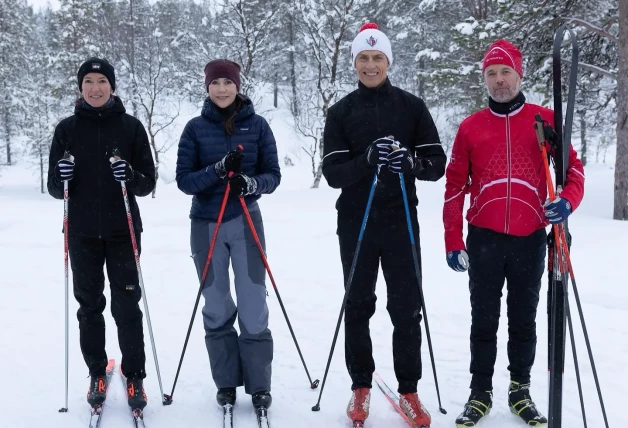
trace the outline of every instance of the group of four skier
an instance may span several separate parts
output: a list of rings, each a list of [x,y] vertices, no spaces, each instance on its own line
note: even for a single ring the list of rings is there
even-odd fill
[[[563,221],[582,202],[585,173],[575,151],[571,149],[564,190],[549,202],[542,155],[533,126],[536,113],[553,125],[553,111],[527,102],[520,88],[523,75],[521,51],[503,39],[490,45],[481,67],[488,94],[488,107],[463,120],[455,137],[449,165],[433,120],[423,100],[391,84],[387,72],[393,61],[391,42],[373,23],[363,25],[351,45],[352,60],[359,86],[328,110],[324,131],[323,174],[330,186],[342,190],[337,201],[337,231],[346,287],[370,193],[374,194],[345,311],[345,357],[353,392],[346,412],[351,419],[364,421],[368,416],[374,364],[369,328],[376,301],[375,291],[380,261],[387,287],[387,308],[393,324],[393,357],[401,408],[418,427],[429,427],[431,420],[416,391],[421,376],[421,272],[416,180],[435,181],[447,176],[443,215],[447,264],[455,271],[468,271],[472,318],[471,333],[471,395],[456,423],[459,427],[472,427],[491,410],[498,325],[503,284],[507,281],[508,307],[509,406],[532,427],[548,423],[532,401],[529,390],[536,345],[536,314],[546,251],[546,225]],[[243,196],[264,249],[263,219],[256,200],[278,188],[281,178],[275,139],[267,121],[255,113],[251,100],[240,93],[240,65],[224,58],[209,62],[204,69],[207,95],[200,115],[187,122],[179,142],[176,173],[178,188],[192,198],[190,248],[200,280],[228,182],[230,191],[203,290],[205,339],[220,405],[236,403],[236,388],[243,385],[256,407],[270,407],[273,340],[268,324],[264,266],[238,198]],[[150,195],[155,185],[155,168],[146,131],[139,121],[127,113],[115,90],[115,70],[105,59],[91,58],[80,66],[77,77],[80,94],[73,115],[61,121],[55,129],[49,160],[48,189],[52,196],[62,200],[64,180],[69,184],[69,248],[75,297],[79,304],[80,347],[91,376],[88,401],[92,406],[104,402],[103,380],[106,369],[103,266],[106,262],[111,291],[111,310],[117,325],[122,360],[121,369],[128,380],[128,405],[141,409],[147,404],[142,382],[146,375],[140,288],[119,181],[126,183],[139,252],[143,227],[135,197]],[[419,266],[416,270],[398,174],[404,175]],[[470,193],[467,240],[463,241],[463,208],[466,194]],[[229,264],[233,268],[237,306],[230,293]],[[119,149],[119,161],[110,159],[114,150]]]

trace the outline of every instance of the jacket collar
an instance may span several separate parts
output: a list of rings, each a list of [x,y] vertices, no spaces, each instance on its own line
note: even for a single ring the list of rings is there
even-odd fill
[[[223,123],[227,120],[208,96],[204,102],[201,113],[202,116],[213,122]],[[254,115],[255,111],[251,100],[246,96],[239,94],[244,100],[234,119],[234,122],[239,122],[244,120],[249,117]]]
[[[508,102],[504,103],[500,103],[496,101],[489,97],[489,107],[491,112],[499,116],[513,115],[519,112],[523,107],[526,101],[526,99],[523,93],[519,92],[517,96],[512,100]]]
[[[98,109],[95,109],[90,106],[86,106],[85,102],[82,98],[77,100],[75,104],[74,114],[84,117],[106,117],[125,113],[126,110],[120,98],[116,96],[112,96],[114,101],[113,105]]]
[[[370,88],[366,86],[360,81],[358,83],[358,93],[361,97],[365,97],[369,98],[387,94],[391,91],[392,85],[388,77],[386,77],[385,81],[379,87],[375,88]]]

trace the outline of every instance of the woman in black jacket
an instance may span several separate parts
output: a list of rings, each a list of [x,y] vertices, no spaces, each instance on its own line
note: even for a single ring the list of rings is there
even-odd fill
[[[63,200],[63,182],[67,180],[69,191],[68,245],[73,278],[74,295],[80,306],[77,314],[80,330],[80,347],[91,376],[87,400],[93,407],[104,402],[106,392],[105,371],[108,360],[105,348],[105,324],[103,314],[105,307],[103,264],[107,263],[107,273],[111,286],[111,310],[118,328],[118,336],[122,357],[122,372],[127,378],[127,391],[129,406],[142,409],[146,404],[143,382],[145,367],[142,315],[139,305],[141,293],[120,182],[126,183],[138,248],[140,252],[141,219],[135,196],[147,196],[155,187],[155,168],[151,150],[145,129],[139,120],[127,114],[121,100],[113,94],[115,87],[115,71],[105,59],[89,58],[79,69],[77,76],[81,97],[77,100],[73,115],[61,121],[56,127],[50,151],[47,187],[50,195]],[[119,160],[109,163],[115,149],[119,150]],[[72,156],[66,158],[66,152]]]

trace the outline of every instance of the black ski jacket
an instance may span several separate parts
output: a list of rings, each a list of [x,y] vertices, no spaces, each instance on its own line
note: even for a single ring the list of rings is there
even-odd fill
[[[399,88],[393,86],[388,79],[378,88],[368,88],[360,82],[358,89],[347,95],[330,108],[327,115],[323,137],[324,145],[324,155],[322,165],[323,174],[331,187],[343,189],[336,204],[339,216],[362,218],[364,214],[373,179],[378,168],[368,166],[366,158],[367,147],[376,139],[391,136],[414,153],[424,168],[416,168],[414,173],[404,175],[409,204],[414,210],[418,203],[415,180],[436,181],[445,174],[446,155],[441,145],[438,133],[432,118],[424,102],[419,98]],[[382,166],[370,215],[375,217],[405,215],[399,176]]]
[[[54,170],[57,162],[63,157],[66,150],[74,157],[75,166],[73,179],[69,181],[69,200],[68,211],[69,233],[77,235],[102,238],[129,234],[128,224],[121,186],[114,178],[110,163],[114,148],[119,149],[121,158],[128,161],[134,170],[134,179],[126,183],[134,227],[137,233],[142,232],[142,224],[139,210],[135,196],[145,196],[151,193],[155,185],[155,167],[146,131],[141,122],[127,113],[120,98],[115,97],[115,104],[110,108],[102,110],[90,110],[77,103],[73,115],[61,121],[56,127],[50,151],[47,187],[50,195],[57,199],[63,199],[63,183],[55,179]]]

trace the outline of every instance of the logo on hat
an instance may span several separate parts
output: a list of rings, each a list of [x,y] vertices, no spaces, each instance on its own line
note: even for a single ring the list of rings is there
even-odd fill
[[[92,69],[100,69],[101,67],[102,66],[98,63],[92,63]]]
[[[366,41],[367,44],[372,47],[377,43],[377,40],[371,35]]]

